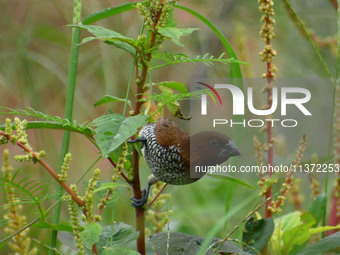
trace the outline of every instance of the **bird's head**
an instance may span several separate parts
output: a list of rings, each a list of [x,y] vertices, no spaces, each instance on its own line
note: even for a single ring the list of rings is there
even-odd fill
[[[231,157],[240,155],[240,152],[233,141],[227,136],[223,134],[213,131],[205,131],[196,134],[190,137],[190,160],[191,164],[197,165],[204,166],[214,165],[223,163]]]

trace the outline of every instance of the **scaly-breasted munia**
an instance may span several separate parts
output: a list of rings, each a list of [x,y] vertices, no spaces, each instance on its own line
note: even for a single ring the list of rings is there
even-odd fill
[[[158,181],[173,185],[183,185],[192,183],[204,176],[205,172],[195,173],[195,177],[190,177],[190,166],[215,166],[224,162],[230,157],[241,155],[236,146],[228,136],[214,131],[208,131],[200,132],[192,136],[183,130],[172,121],[166,118],[162,118],[155,123],[149,123],[144,126],[140,132],[140,138],[135,141],[142,141],[142,146],[144,158],[147,164],[151,170],[153,175],[149,178],[147,191],[143,190],[143,196],[140,200],[132,198],[132,206],[137,207],[142,206],[147,200],[150,186]]]

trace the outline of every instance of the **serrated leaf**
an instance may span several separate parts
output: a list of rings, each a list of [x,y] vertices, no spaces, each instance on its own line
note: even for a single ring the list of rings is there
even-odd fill
[[[215,63],[227,64],[236,62],[239,63],[246,64],[248,63],[238,61],[237,59],[231,58],[227,59],[222,57],[226,54],[224,53],[223,53],[217,57],[212,56],[214,55],[209,55],[208,53],[202,56],[199,55],[194,58],[192,58],[182,53],[172,54],[171,52],[167,51],[163,52],[159,51],[155,51],[153,55],[153,60],[155,60],[159,59],[164,61],[167,63],[159,64],[155,65],[156,61],[152,62],[153,63],[150,67],[150,71],[153,70],[164,67],[174,64],[185,63],[194,63],[192,64],[200,63],[204,64],[208,66],[212,66]]]
[[[155,249],[159,254],[190,255],[196,255],[200,248],[204,240],[204,238],[199,237],[183,233],[160,233],[152,236],[151,241]],[[235,244],[231,241],[227,241],[223,244],[222,244],[218,251],[232,254],[246,255],[250,253],[245,252]],[[215,238],[211,242],[212,246],[203,254],[208,255],[212,255],[214,250],[218,245],[218,241],[222,240]],[[167,251],[167,246],[169,248]]]
[[[108,154],[116,149],[127,140],[137,132],[139,128],[147,123],[148,116],[144,115],[139,115],[130,117],[126,117],[120,114],[110,114],[99,117],[93,121],[97,126],[95,138],[101,150],[103,158],[107,158]]]
[[[267,243],[269,241],[274,230],[274,223],[272,218],[263,219],[257,220],[253,217],[252,217],[247,220],[247,221],[245,225],[244,232],[243,230],[242,242],[248,245],[244,250],[252,254],[256,254],[257,252],[255,251],[260,251]],[[254,249],[250,248],[253,247]],[[247,247],[250,246],[252,247]]]
[[[79,235],[81,238],[85,246],[88,248],[92,247],[93,244],[97,243],[102,232],[102,227],[98,223],[92,222],[90,223],[86,223],[88,224],[84,225],[84,231],[82,231]]]
[[[169,88],[164,86],[165,87],[161,86],[159,88],[161,91],[163,96],[166,101],[166,105],[173,116],[174,115],[179,111],[180,111],[180,103],[179,105],[178,101],[172,100],[174,92]]]
[[[109,95],[104,95],[106,96],[102,97],[99,101],[94,104],[95,108],[96,107],[103,104],[113,102],[124,102],[127,100],[122,98],[121,98]],[[128,99],[127,102],[130,106],[131,105],[131,101],[129,100]]]
[[[196,30],[198,30],[198,28],[191,28],[181,29],[174,27],[159,27],[158,30],[159,33],[165,37],[169,38],[176,44],[182,47],[184,47],[184,45],[180,42],[180,38],[181,36],[185,36],[190,34]]]
[[[155,85],[162,86],[178,91],[182,93],[188,93],[187,89],[186,88],[185,84],[181,83],[182,82],[170,81],[165,81],[163,82],[155,83]]]
[[[132,54],[135,54],[136,50],[135,45],[135,40],[131,38],[126,37],[112,30],[106,29],[106,28],[94,25],[71,25],[71,27],[75,27],[80,28],[86,30],[95,36],[93,37],[88,37],[84,39],[83,38],[82,44],[94,40],[101,40],[107,44],[111,44]]]

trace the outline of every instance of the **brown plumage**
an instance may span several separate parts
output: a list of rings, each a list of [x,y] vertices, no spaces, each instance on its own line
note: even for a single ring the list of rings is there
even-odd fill
[[[240,153],[235,145],[228,136],[214,131],[208,131],[200,132],[192,136],[183,130],[172,121],[168,119],[163,118],[155,123],[150,123],[144,126],[140,132],[140,136],[139,141],[142,141],[143,154],[146,161],[153,174],[154,178],[149,179],[148,190],[150,185],[158,181],[162,181],[168,184],[177,185],[189,184],[203,177],[205,173],[197,173],[193,176],[190,176],[190,166],[193,171],[195,166],[215,166],[224,162],[230,157],[240,155]]]

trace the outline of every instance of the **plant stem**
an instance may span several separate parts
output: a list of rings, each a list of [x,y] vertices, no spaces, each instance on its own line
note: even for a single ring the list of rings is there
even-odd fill
[[[145,91],[147,75],[148,74],[149,64],[152,58],[152,51],[140,57],[141,61],[142,69],[140,76],[138,77],[134,115],[140,114],[141,109],[143,102],[141,101],[142,95]],[[139,236],[137,240],[137,251],[143,255],[145,255],[145,210],[143,207],[135,208],[136,220],[136,230],[139,231]],[[133,183],[132,185],[134,194],[134,198],[139,199],[142,195],[140,184],[139,171],[139,155],[136,149],[134,147],[133,152]],[[148,47],[150,50],[155,46],[156,40],[157,35],[155,31],[151,31],[151,36],[150,43]],[[155,16],[154,24],[154,28],[156,27],[162,12],[162,9],[160,9]]]
[[[335,164],[340,164],[340,130],[339,126],[340,122],[340,112],[339,105],[340,101],[339,68],[339,63],[340,55],[339,57],[340,49],[340,10],[337,8],[340,1],[333,0],[332,3],[336,5],[337,12],[338,16],[337,23],[338,28],[337,33],[337,40],[338,52],[336,68],[336,72],[335,76],[336,86],[334,90],[333,107],[333,123],[332,121],[333,126],[333,130],[332,134],[334,158]],[[330,212],[328,218],[328,225],[335,226],[339,224],[340,220],[339,212],[340,196],[340,173],[337,174],[336,180],[336,184],[332,193],[332,203]],[[331,230],[325,233],[328,236],[338,231],[336,230]],[[326,210],[324,214],[326,216]],[[330,150],[329,153],[330,156]]]
[[[65,119],[72,120],[73,107],[75,90],[78,61],[79,53],[80,35],[81,33],[79,28],[72,28],[72,39],[71,48],[70,63],[69,68],[67,89],[65,111]],[[59,165],[61,166],[65,156],[69,149],[70,133],[69,131],[64,131],[63,135],[62,146]],[[73,20],[73,24],[78,24],[81,20],[81,0],[74,0]],[[60,202],[54,209],[52,224],[58,224],[59,222],[61,207]],[[50,246],[53,248],[56,248],[57,238],[57,231],[53,229],[52,233]],[[58,185],[57,189],[56,194],[62,194],[62,187]],[[50,255],[55,255],[54,249],[50,249],[49,252]],[[56,199],[58,201],[61,195],[58,195]]]
[[[267,175],[272,176],[271,166],[273,166],[273,156],[272,135],[272,127],[270,123],[268,121],[267,126],[267,143],[269,147],[268,150],[267,154],[268,160],[267,164],[269,170]],[[272,216],[272,212],[268,209],[271,203],[271,199],[267,199],[272,197],[272,187],[270,186],[267,191],[265,196],[267,201],[266,203],[265,212],[265,218],[268,218]],[[267,93],[267,102],[268,108],[271,108],[272,104],[272,89],[273,88],[268,88]],[[270,87],[271,82],[272,78],[270,70],[270,63],[267,63],[267,76],[268,74],[267,81],[269,87]],[[268,39],[267,45],[270,45],[270,41]]]
[[[139,231],[139,235],[137,241],[137,251],[143,255],[145,255],[145,217],[144,212],[145,212],[143,207],[139,207],[135,209],[136,219],[136,230]],[[138,199],[139,197],[140,199],[142,195],[139,176],[139,156],[137,151],[134,147],[133,152],[133,187],[134,197]]]
[[[271,45],[271,40],[275,35],[273,31],[274,19],[273,0],[265,0],[260,4],[260,9],[263,13],[262,19],[264,24],[261,29],[261,36],[266,44],[265,49],[261,53],[262,60],[266,63],[266,72],[263,77],[265,77],[267,82],[264,88],[267,95],[267,107],[269,110],[272,106],[272,100],[273,82],[275,67],[272,63],[272,59],[276,54]],[[265,148],[267,151],[267,165],[269,170],[268,175],[269,179],[272,175],[272,171],[270,170],[273,165],[273,142],[272,125],[268,122],[266,127],[267,139],[267,147]],[[266,201],[265,214],[265,218],[268,218],[272,216],[272,211],[270,210],[270,206],[272,202],[270,198],[272,197],[272,186],[270,185],[267,190],[265,195]]]
[[[145,255],[145,211],[143,207],[139,207],[135,209],[136,219],[136,230],[139,231],[139,236],[137,240],[137,251],[144,255]],[[139,172],[139,155],[136,149],[133,147],[133,182],[132,186],[133,188],[134,198],[140,199],[142,195],[140,183]],[[140,79],[140,80],[137,84],[136,100],[135,105],[135,109],[134,114],[137,115],[139,114],[142,106],[142,102],[141,101],[144,90],[148,69],[148,65],[143,65],[142,73]],[[151,58],[151,54],[147,54],[146,57],[149,61]]]

